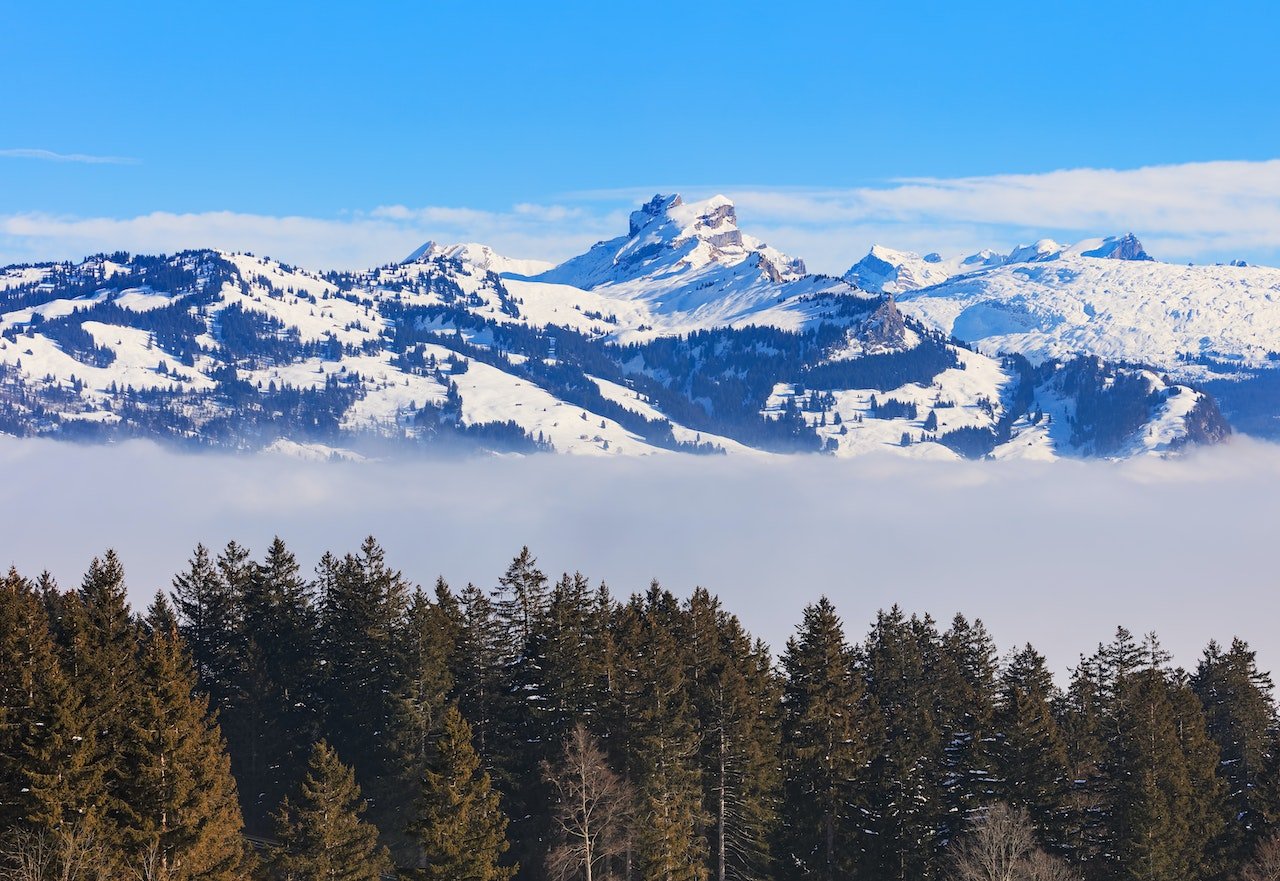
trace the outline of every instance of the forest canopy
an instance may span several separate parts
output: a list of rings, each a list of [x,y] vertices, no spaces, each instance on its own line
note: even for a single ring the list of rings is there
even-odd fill
[[[852,639],[829,599],[814,601],[777,657],[705,589],[681,599],[657,584],[624,597],[576,572],[552,579],[523,548],[493,588],[415,585],[390,565],[372,537],[353,554],[325,554],[309,575],[279,538],[258,558],[234,541],[215,553],[201,546],[145,612],[130,609],[123,565],[111,551],[95,561],[74,590],[12,570],[0,582],[0,860],[11,879],[273,879],[603,879],[682,881],[793,879],[964,879],[1015,877],[1182,881],[1237,878],[1280,853],[1271,836],[1280,813],[1276,716],[1271,681],[1246,643],[1208,644],[1193,671],[1173,668],[1158,639],[1118,628],[1112,641],[1082,655],[1062,688],[1031,644],[1001,657],[983,623],[957,614],[946,624],[895,607],[880,611],[861,639]]]

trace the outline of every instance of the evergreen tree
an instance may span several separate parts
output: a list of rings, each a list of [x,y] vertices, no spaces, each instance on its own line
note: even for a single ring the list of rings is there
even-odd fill
[[[267,830],[271,812],[302,775],[320,724],[315,666],[317,621],[307,583],[301,578],[297,561],[278,537],[271,544],[262,565],[252,566],[242,594],[239,643],[242,647],[235,713],[243,739],[237,751],[237,777],[245,788],[246,818],[252,829]]]
[[[420,802],[409,831],[420,844],[420,864],[406,873],[408,877],[430,881],[506,881],[514,875],[516,867],[501,864],[500,860],[509,847],[505,835],[508,822],[499,805],[499,797],[472,746],[470,728],[454,705],[444,712],[441,730],[424,773]]]
[[[387,568],[382,550],[371,537],[362,546],[359,555],[348,555],[339,561],[328,556],[322,562],[320,576],[322,611],[319,649],[325,672],[320,687],[325,709],[325,730],[335,749],[349,761],[371,805],[371,818],[383,830],[396,826],[394,815],[397,778],[394,753],[382,746],[396,741],[402,698],[408,686],[401,658],[409,589],[401,574]]]
[[[1042,656],[1029,644],[1014,654],[1000,674],[1000,695],[993,726],[997,734],[993,747],[999,799],[1013,808],[1025,811],[1033,823],[1042,846],[1054,851],[1065,850],[1064,827],[1067,817],[1068,762],[1066,745],[1052,710],[1053,682]]]
[[[434,602],[419,588],[415,590],[410,600],[402,650],[406,687],[400,696],[395,742],[389,746],[395,753],[397,785],[390,795],[395,813],[406,816],[413,808],[414,792],[430,760],[433,738],[440,730],[453,686],[451,666],[457,643],[458,609],[446,583],[441,579],[437,581]],[[387,832],[400,863],[410,859],[414,846],[405,836],[403,829],[392,829]]]
[[[1123,673],[1112,689],[1116,697],[1116,736],[1109,762],[1114,798],[1110,821],[1112,877],[1148,881],[1191,881],[1209,872],[1208,843],[1220,830],[1217,802],[1221,795],[1216,774],[1217,750],[1205,733],[1198,703],[1187,688],[1170,680],[1163,667],[1167,658],[1152,635],[1144,647],[1145,660],[1141,669]]]
[[[783,693],[783,817],[781,866],[787,877],[832,881],[861,873],[865,868],[866,837],[862,831],[867,804],[867,767],[879,745],[874,706],[855,667],[855,656],[845,639],[842,625],[833,605],[825,597],[805,609],[798,633],[789,640],[781,662],[786,675]]]
[[[779,686],[766,648],[752,643],[736,618],[726,612],[705,589],[698,588],[686,604],[686,662],[691,702],[697,717],[700,765],[703,782],[703,812],[708,821],[706,836],[712,852],[709,867],[714,879],[759,879],[773,877],[773,843],[778,815],[780,747]]]
[[[177,632],[176,619],[166,599],[160,595],[148,614],[149,632],[141,651],[140,682],[129,713],[131,737],[116,748],[124,754],[128,776],[124,791],[129,819],[127,835],[132,864],[168,881],[231,881],[244,877],[246,854],[241,832],[242,822],[229,760],[219,730],[209,716],[207,698],[196,694],[196,679]]]
[[[493,594],[496,614],[503,627],[508,656],[514,658],[522,652],[546,615],[549,598],[548,578],[537,567],[537,562],[526,545],[512,561]]]
[[[38,834],[55,835],[72,824],[91,831],[101,820],[105,791],[93,726],[85,713],[80,692],[68,681],[52,637],[44,605],[30,583],[12,570],[0,582],[0,832],[21,827]]]
[[[943,742],[936,716],[937,701],[930,678],[930,660],[938,651],[938,636],[930,619],[906,618],[897,606],[879,614],[864,647],[862,660],[868,691],[874,700],[881,720],[884,740],[870,767],[870,869],[872,878],[925,881],[938,877],[944,817],[947,808],[942,788]]]
[[[200,687],[210,698],[212,709],[222,716],[235,709],[238,695],[238,682],[242,653],[239,639],[241,610],[240,598],[219,567],[214,565],[205,546],[198,544],[186,570],[173,578],[172,594],[180,622],[180,633],[189,648]],[[227,569],[234,569],[229,560],[240,555],[240,548],[232,543],[224,556],[228,561]]]
[[[992,755],[995,737],[993,729],[996,699],[996,651],[992,639],[980,619],[971,623],[958,613],[942,637],[931,678],[938,697],[936,713],[944,747],[942,773],[947,809],[942,835],[949,841],[963,832],[966,824],[996,797],[995,761]]]
[[[1226,652],[1214,641],[1208,645],[1190,682],[1203,707],[1208,734],[1217,745],[1221,756],[1217,771],[1227,786],[1227,802],[1235,819],[1218,845],[1219,856],[1226,866],[1238,866],[1250,857],[1267,827],[1268,810],[1273,797],[1270,791],[1267,768],[1274,761],[1276,718],[1270,675],[1257,669],[1255,653],[1241,640],[1235,639]]]
[[[702,792],[694,714],[689,705],[679,635],[683,630],[679,605],[674,597],[654,583],[643,597],[635,595],[620,614],[617,631],[619,659],[619,709],[627,727],[626,777],[637,789],[636,833],[632,845],[636,869],[642,878],[666,881],[703,881],[707,875],[702,810]]]
[[[487,595],[475,585],[468,584],[459,597],[461,615],[458,624],[456,646],[452,656],[451,672],[454,685],[454,697],[461,711],[472,727],[475,747],[486,763],[486,769],[492,772],[496,769],[488,760],[489,753],[498,751],[499,722],[508,693],[504,679],[504,662],[502,637],[493,604]]]
[[[125,793],[130,776],[121,748],[133,733],[131,715],[139,680],[138,653],[138,633],[129,608],[123,569],[114,551],[108,551],[102,558],[93,559],[77,594],[64,596],[61,603],[67,635],[68,676],[78,690],[84,717],[92,726],[92,738],[95,749],[91,763],[103,774],[104,844],[119,855],[127,844],[120,833],[129,827],[130,812]]]
[[[391,868],[389,854],[378,844],[378,830],[361,818],[366,807],[352,770],[341,762],[336,752],[323,740],[315,745],[296,799],[285,800],[277,816],[277,836],[281,845],[272,866],[273,874],[282,881],[376,881]]]

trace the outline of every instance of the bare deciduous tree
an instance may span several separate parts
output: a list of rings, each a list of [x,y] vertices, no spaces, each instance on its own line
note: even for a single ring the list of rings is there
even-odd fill
[[[548,855],[546,865],[550,877],[559,881],[576,878],[597,881],[607,878],[609,861],[624,852],[633,801],[630,787],[609,766],[595,739],[581,722],[567,736],[561,757],[555,766],[543,765],[544,776],[553,788],[556,799],[553,816],[559,840]]]
[[[1044,852],[1037,844],[1030,819],[1025,811],[1012,809],[1004,805],[995,805],[988,809],[974,824],[970,831],[956,842],[953,849],[951,878],[955,881],[1076,881],[1078,875],[1063,861]]]
[[[108,876],[106,853],[99,839],[90,828],[78,823],[65,826],[53,832],[26,830],[15,830],[6,836],[0,846],[0,858],[7,873],[2,877],[16,881],[104,881]]]
[[[1240,873],[1240,881],[1280,881],[1280,832],[1261,841],[1257,847],[1251,860],[1243,868]]]

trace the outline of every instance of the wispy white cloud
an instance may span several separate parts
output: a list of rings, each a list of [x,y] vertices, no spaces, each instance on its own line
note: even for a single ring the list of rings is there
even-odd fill
[[[34,159],[47,161],[88,164],[138,164],[138,160],[130,157],[105,156],[77,153],[60,153],[46,149],[30,148],[9,148],[0,150],[0,158]]]
[[[1048,235],[1067,239],[1134,231],[1162,258],[1202,260],[1241,256],[1273,256],[1280,251],[1280,160],[1184,163],[1124,170],[1085,168],[1034,174],[1013,174],[952,178],[904,178],[880,185],[845,188],[788,188],[696,185],[676,188],[697,199],[721,191],[735,200],[743,224],[775,245],[804,257],[813,265],[831,272],[846,267],[875,242],[906,248],[957,253],[987,247],[1003,248]],[[579,192],[565,197],[585,202],[647,199],[651,187]]]
[[[486,243],[508,256],[560,259],[573,255],[626,223],[625,214],[560,206],[521,205],[505,212],[441,206],[425,207],[387,206],[334,218],[265,215],[224,211],[191,213],[156,212],[129,218],[84,218],[35,213],[0,215],[0,263],[74,258],[102,251],[166,252],[205,247],[254,252],[317,268],[357,269],[399,260],[429,239],[442,242],[476,241]]]
[[[1133,230],[1161,259],[1207,261],[1242,257],[1256,263],[1280,259],[1280,160],[1190,163],[1125,170],[1083,168],[1031,174],[949,178],[913,178],[854,188],[776,188],[756,186],[653,186],[562,194],[549,203],[519,203],[500,211],[461,206],[388,205],[328,218],[213,212],[182,214],[159,212],[131,218],[76,218],[33,213],[0,216],[0,261],[71,258],[101,250],[149,251],[201,247],[247,250],[317,267],[356,268],[397,260],[425,241],[481,241],[510,256],[559,260],[625,231],[628,212],[655,192],[681,191],[691,200],[722,192],[735,199],[742,227],[780,249],[804,258],[811,269],[839,274],[876,242],[923,252],[970,253],[986,246],[1003,250],[1047,235],[1067,241]]]

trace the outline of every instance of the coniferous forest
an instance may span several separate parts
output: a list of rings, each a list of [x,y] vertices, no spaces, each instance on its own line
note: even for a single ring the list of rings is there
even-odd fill
[[[130,609],[122,564],[112,552],[95,561],[74,590],[11,570],[0,584],[0,875],[21,881],[419,879],[426,881],[764,881],[768,879],[1181,881],[1280,878],[1280,751],[1271,683],[1244,642],[1207,645],[1193,672],[1174,668],[1156,638],[1118,629],[1111,642],[1081,655],[1063,689],[1031,644],[1001,657],[983,624],[958,615],[945,625],[891,608],[855,640],[826,598],[810,605],[779,656],[744,630],[735,615],[704,589],[682,600],[657,584],[626,598],[577,574],[549,578],[525,548],[493,588],[416,587],[389,564],[373,538],[353,554],[324,556],[309,574],[278,538],[259,559],[234,542],[215,554],[201,547],[145,612]]]

